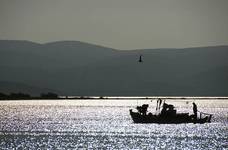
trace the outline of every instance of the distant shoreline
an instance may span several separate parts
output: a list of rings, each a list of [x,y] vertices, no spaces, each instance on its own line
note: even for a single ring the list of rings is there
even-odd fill
[[[33,100],[151,100],[161,98],[161,99],[174,100],[178,99],[181,100],[187,100],[191,99],[202,100],[206,100],[210,99],[217,100],[223,100],[228,99],[228,97],[216,97],[206,96],[202,97],[192,96],[185,96],[187,97],[182,96],[178,97],[180,96],[172,97],[174,96],[157,96],[139,97],[127,97],[123,96],[118,97],[100,96],[101,97],[95,96],[70,96],[68,97],[64,96],[60,96],[57,98],[47,98],[33,97],[25,99],[21,98],[13,99],[1,99],[0,101],[9,101],[26,100],[26,101]]]

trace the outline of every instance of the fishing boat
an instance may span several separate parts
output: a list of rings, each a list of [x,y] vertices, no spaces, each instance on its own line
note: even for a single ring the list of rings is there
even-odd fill
[[[130,110],[130,114],[132,119],[134,123],[150,123],[167,124],[171,124],[190,123],[201,123],[199,124],[205,123],[209,123],[211,122],[212,114],[209,114],[201,112],[198,111],[195,103],[193,103],[193,110],[194,114],[190,115],[188,114],[190,113],[177,113],[175,107],[172,105],[166,103],[159,99],[157,102],[157,104],[156,111],[160,113],[156,114],[152,114],[150,111],[148,114],[147,109],[150,106],[147,104],[143,104],[142,106],[138,106],[135,108],[139,111],[135,112],[131,109]],[[160,112],[160,107],[163,102],[162,110]],[[197,114],[199,113],[200,115],[198,118]],[[201,117],[204,115],[206,117]]]

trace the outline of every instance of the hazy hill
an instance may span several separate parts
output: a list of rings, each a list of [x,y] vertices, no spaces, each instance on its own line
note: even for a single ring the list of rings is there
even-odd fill
[[[7,94],[14,93],[28,93],[34,96],[40,96],[41,93],[49,93],[47,92],[60,93],[61,95],[61,92],[55,90],[43,88],[37,87],[32,86],[20,83],[14,82],[0,81],[0,89],[1,93]]]
[[[197,48],[175,49],[157,49],[135,50],[118,50],[76,41],[65,41],[42,44],[39,44],[26,41],[0,41],[0,80],[5,81],[18,82],[37,87],[41,87],[60,91],[64,94],[75,95],[149,95],[166,95],[205,96],[228,96],[228,46],[201,47]],[[143,63],[138,63],[138,58],[141,53],[143,56]],[[0,83],[0,87],[5,86]]]

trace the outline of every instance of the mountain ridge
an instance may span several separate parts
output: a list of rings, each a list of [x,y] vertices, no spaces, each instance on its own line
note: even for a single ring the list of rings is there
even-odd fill
[[[77,41],[60,41],[42,44],[36,44],[25,41],[13,41],[7,40],[6,44],[0,40],[0,81],[6,81],[17,82],[36,87],[43,87],[49,89],[54,89],[60,93],[68,95],[88,95],[128,96],[164,96],[168,95],[179,96],[227,96],[228,92],[227,79],[225,78],[228,74],[227,66],[228,62],[228,46],[220,46],[206,47],[175,49],[153,49],[131,50],[119,50]],[[143,63],[138,62],[139,55],[143,55]]]
[[[120,49],[112,48],[108,46],[105,46],[97,44],[81,41],[75,40],[64,40],[60,41],[62,40],[56,41],[46,42],[40,43],[42,42],[35,42],[27,40],[8,40],[2,39],[4,40],[0,40],[0,45],[2,41],[3,42],[9,42],[9,44],[12,44],[12,42],[26,43],[30,43],[36,45],[46,45],[60,43],[80,43],[82,44],[95,46],[100,47],[116,50],[124,51],[128,51],[143,50],[157,50],[155,49],[164,50],[172,50],[185,49],[208,48],[224,47],[228,47],[228,45],[220,45],[204,46],[195,46],[189,47],[177,48],[171,47],[173,48],[162,48],[164,47],[156,48],[145,48],[139,49],[141,48],[133,49]]]

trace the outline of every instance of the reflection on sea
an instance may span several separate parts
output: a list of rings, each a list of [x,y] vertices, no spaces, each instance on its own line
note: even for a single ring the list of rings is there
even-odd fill
[[[134,124],[131,119],[129,113],[129,109],[134,108],[137,104],[148,103],[152,107],[148,110],[154,112],[156,103],[155,101],[147,100],[138,101],[136,100],[74,100],[52,101],[0,101],[0,145],[1,149],[10,149],[14,148],[23,149],[35,149],[39,148],[44,149],[127,149],[224,149],[228,148],[228,101],[224,100],[202,100],[198,101],[193,99],[192,100],[171,100],[166,102],[176,105],[179,112],[188,112],[192,113],[192,105],[191,101],[195,101],[198,105],[198,109],[202,111],[214,114],[212,119],[212,123],[200,124],[165,124],[161,125],[157,124]]]

